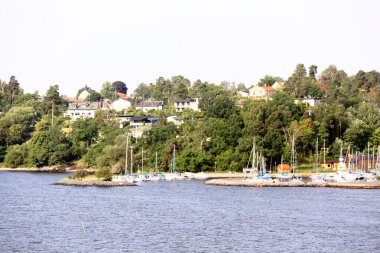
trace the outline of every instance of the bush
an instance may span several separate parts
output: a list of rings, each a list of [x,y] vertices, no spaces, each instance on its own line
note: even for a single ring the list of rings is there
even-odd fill
[[[111,181],[112,179],[112,174],[109,168],[104,167],[97,170],[96,175],[98,179],[103,178],[104,181]]]
[[[26,164],[27,163],[28,151],[26,145],[17,145],[10,147],[7,154],[5,156],[4,162],[6,167],[14,168],[19,167]]]
[[[72,179],[77,179],[81,180],[89,174],[88,171],[83,169],[81,169],[77,170],[72,176],[68,177]]]

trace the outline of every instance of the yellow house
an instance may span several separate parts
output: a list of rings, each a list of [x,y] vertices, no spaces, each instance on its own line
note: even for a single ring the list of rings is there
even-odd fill
[[[261,86],[256,85],[250,88],[249,91],[249,97],[250,97],[256,100],[260,100],[263,99],[268,100],[277,90],[269,86],[266,86],[265,84]]]

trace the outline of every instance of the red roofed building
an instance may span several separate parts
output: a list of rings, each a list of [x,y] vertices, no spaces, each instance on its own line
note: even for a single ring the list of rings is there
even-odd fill
[[[255,100],[259,100],[263,99],[268,100],[277,90],[269,86],[266,86],[265,84],[261,86],[257,85],[254,86],[249,89],[249,97],[253,98]]]

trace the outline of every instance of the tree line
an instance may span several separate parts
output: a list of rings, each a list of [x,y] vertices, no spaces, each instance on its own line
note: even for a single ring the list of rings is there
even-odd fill
[[[225,81],[218,85],[199,80],[192,83],[182,75],[169,78],[158,77],[155,83],[141,84],[134,91],[135,99],[150,99],[163,101],[168,106],[164,110],[154,112],[159,119],[157,124],[153,126],[138,139],[130,138],[130,145],[133,149],[134,169],[141,169],[143,157],[145,167],[154,168],[156,153],[160,170],[168,170],[172,163],[173,149],[176,151],[175,166],[177,170],[198,171],[214,169],[240,171],[246,166],[254,137],[258,148],[266,158],[267,165],[273,166],[283,161],[289,164],[291,148],[291,139],[293,135],[296,142],[297,163],[313,164],[316,143],[318,138],[320,151],[324,142],[327,158],[338,158],[342,144],[344,149],[351,148],[360,152],[365,151],[369,142],[371,153],[380,143],[380,115],[378,105],[380,101],[380,73],[376,71],[359,71],[356,75],[348,76],[345,72],[332,65],[319,74],[315,65],[309,66],[307,71],[303,64],[298,64],[292,75],[286,79],[283,91],[276,92],[270,100],[253,100],[239,96],[238,91],[247,91],[249,87]],[[38,94],[24,93],[15,77],[11,77],[8,83],[0,81],[0,150],[4,157],[4,165],[10,167],[82,164],[85,166],[110,169],[121,172],[125,168],[126,136],[133,130],[127,127],[121,129],[112,111],[99,111],[94,118],[86,118],[72,122],[62,116],[67,109],[67,103],[59,93],[59,86],[51,86],[42,99]],[[183,124],[178,127],[166,121],[166,117],[175,113],[171,105],[173,99],[195,97],[200,99],[199,105],[201,112],[185,111],[177,114],[183,117]],[[115,87],[107,81],[99,93],[91,92],[95,98],[114,98]],[[323,103],[314,107],[294,103],[294,99],[301,97],[317,97],[322,99]],[[280,77],[268,75],[259,80],[261,84],[272,85],[274,82],[284,80]]]

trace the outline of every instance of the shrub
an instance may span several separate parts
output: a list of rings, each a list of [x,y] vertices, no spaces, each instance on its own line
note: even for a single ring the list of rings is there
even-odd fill
[[[5,156],[4,162],[6,167],[14,168],[19,167],[26,164],[27,162],[28,153],[27,146],[25,145],[16,145],[11,147],[10,147],[7,154]]]
[[[98,179],[103,178],[104,181],[111,181],[112,179],[112,174],[109,168],[103,167],[97,170],[96,175]]]
[[[78,169],[73,175],[68,178],[74,179],[78,179],[81,180],[89,174],[87,170],[82,169]]]

